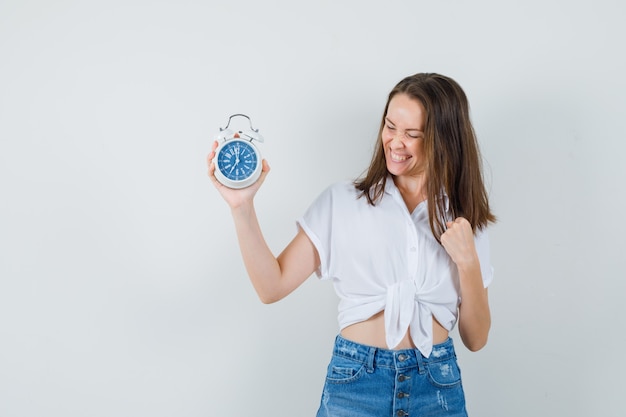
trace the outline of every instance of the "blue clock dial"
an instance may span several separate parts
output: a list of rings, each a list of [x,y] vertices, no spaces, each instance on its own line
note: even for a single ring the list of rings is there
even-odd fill
[[[255,171],[259,162],[258,161],[256,152],[248,142],[240,140],[233,140],[225,144],[217,156],[217,167],[226,178],[235,181],[242,181],[250,177]]]

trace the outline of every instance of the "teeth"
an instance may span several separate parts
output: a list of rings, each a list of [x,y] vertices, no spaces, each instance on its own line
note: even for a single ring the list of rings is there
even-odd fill
[[[392,152],[391,155],[391,157],[392,161],[397,162],[402,162],[410,158],[410,156],[406,155],[400,155]]]

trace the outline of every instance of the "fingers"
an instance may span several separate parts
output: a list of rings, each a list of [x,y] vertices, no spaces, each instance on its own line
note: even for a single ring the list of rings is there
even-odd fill
[[[215,152],[218,145],[218,141],[214,141],[212,145],[212,147],[211,152],[207,155],[207,159],[208,175],[211,176],[213,175],[215,168],[213,161],[216,155]]]
[[[212,177],[215,169],[215,164],[213,163],[214,153],[215,152],[212,152],[207,155],[207,161],[208,175]]]
[[[444,240],[449,241],[452,239],[464,239],[469,236],[473,236],[473,233],[471,225],[468,220],[462,217],[457,217],[454,221],[450,221],[446,222],[446,229],[440,238],[443,244]]]
[[[468,220],[462,217],[458,217],[453,221],[446,222],[447,230],[441,236],[440,240],[442,245],[450,257],[457,265],[464,264],[468,262],[473,262],[476,258],[475,254],[474,237],[472,227]]]
[[[207,157],[207,158],[209,161],[213,159],[215,156],[215,152],[218,145],[218,142],[216,141],[214,141],[212,145],[212,147],[210,152]]]
[[[215,172],[215,164],[212,162],[209,163],[208,171],[208,175],[211,181],[216,188],[219,188],[223,186],[217,179],[214,172]]]
[[[261,174],[258,180],[257,179],[257,183],[259,187],[262,185],[270,170],[270,167],[268,163],[264,158],[262,161],[262,169]]]
[[[463,217],[457,217],[454,221],[450,221],[446,222],[446,226],[449,228],[454,226],[455,225],[462,225],[466,224],[469,225],[469,221]]]

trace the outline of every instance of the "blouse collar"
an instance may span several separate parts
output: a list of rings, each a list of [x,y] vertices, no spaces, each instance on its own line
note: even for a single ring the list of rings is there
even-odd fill
[[[386,180],[384,192],[389,195],[394,196],[394,195],[398,198],[403,201],[401,194],[393,179],[393,175],[388,175]],[[439,195],[442,200],[443,198],[446,213],[449,212],[449,198],[446,192],[442,189]]]

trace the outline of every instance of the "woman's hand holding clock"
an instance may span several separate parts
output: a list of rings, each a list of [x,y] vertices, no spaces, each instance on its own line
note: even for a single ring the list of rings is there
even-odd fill
[[[207,158],[208,170],[208,174],[215,187],[220,193],[232,210],[246,204],[251,204],[256,193],[262,184],[270,169],[269,165],[265,159],[262,160],[262,171],[258,180],[253,184],[245,188],[239,189],[233,189],[225,186],[219,182],[215,176],[215,163],[214,159],[216,155],[216,150],[218,146],[218,140],[213,143],[212,149]]]

